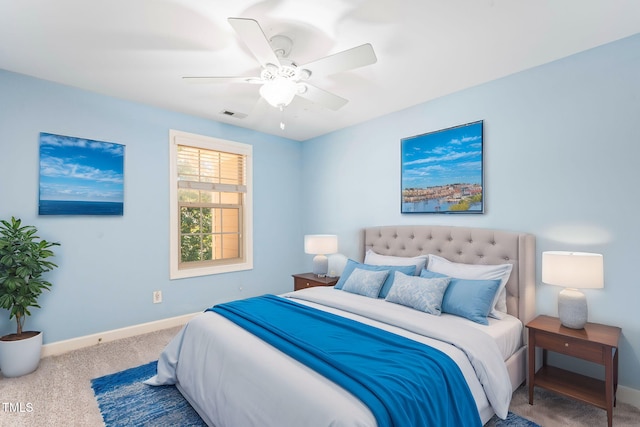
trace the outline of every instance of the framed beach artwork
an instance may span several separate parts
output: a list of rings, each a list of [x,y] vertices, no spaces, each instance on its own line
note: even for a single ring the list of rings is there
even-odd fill
[[[124,145],[81,138],[45,133],[39,133],[40,149],[39,215],[123,215],[124,193]]]
[[[467,213],[484,213],[483,161],[483,120],[406,138],[401,140],[401,213],[431,213],[444,214]]]

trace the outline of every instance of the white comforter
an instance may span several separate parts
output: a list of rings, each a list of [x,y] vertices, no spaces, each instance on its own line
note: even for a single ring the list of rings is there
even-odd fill
[[[175,384],[208,425],[220,427],[253,426],[259,427],[278,426],[337,426],[351,427],[376,425],[374,417],[365,405],[345,390],[226,319],[212,312],[205,312],[191,320],[168,345],[159,358],[157,375],[146,382],[152,385]],[[492,338],[472,327],[462,328],[458,322],[453,326],[447,323],[446,317],[433,316],[379,299],[373,299],[324,287],[316,287],[284,295],[304,304],[335,313],[399,334],[439,349],[449,355],[459,366],[469,385],[484,424],[495,413],[502,418],[506,417],[511,397],[511,384],[501,353]]]

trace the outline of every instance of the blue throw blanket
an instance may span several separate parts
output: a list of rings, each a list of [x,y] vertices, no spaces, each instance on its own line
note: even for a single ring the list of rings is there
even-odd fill
[[[308,366],[350,392],[368,406],[376,419],[379,427],[438,426],[482,426],[475,402],[461,371],[454,361],[441,351],[386,331],[272,295],[257,297],[217,305],[209,309],[225,317],[285,353]]]

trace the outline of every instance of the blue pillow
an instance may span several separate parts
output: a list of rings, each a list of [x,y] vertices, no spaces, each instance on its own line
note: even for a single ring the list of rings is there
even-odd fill
[[[449,277],[447,275],[435,272],[425,269],[423,269],[420,274],[419,276],[425,278],[442,278]]]
[[[342,289],[344,291],[354,293],[372,298],[377,298],[381,288],[389,273],[388,271],[376,271],[357,268],[350,274]]]
[[[489,280],[476,280],[452,278],[447,288],[442,301],[442,312],[451,314],[466,318],[479,324],[488,325],[487,317],[492,309],[494,298],[500,285],[501,279]],[[443,274],[432,272],[428,270],[422,270],[420,276],[426,278],[449,277]]]
[[[441,307],[444,294],[451,280],[449,277],[435,278],[425,278],[413,276],[408,276],[399,272],[394,272],[394,280],[393,285],[386,298],[387,301],[407,306],[430,314],[437,315],[441,315]]]
[[[389,274],[386,279],[378,296],[380,298],[385,298],[390,290],[393,283],[393,271],[399,271],[408,275],[415,275],[416,265],[400,266],[387,266],[363,264],[350,259],[349,259],[338,281],[334,287],[336,289],[342,289],[346,281],[355,268],[377,271],[389,271]]]

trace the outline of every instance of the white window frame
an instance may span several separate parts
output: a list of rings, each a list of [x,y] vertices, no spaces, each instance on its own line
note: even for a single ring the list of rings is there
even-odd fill
[[[170,170],[169,186],[170,210],[170,279],[177,279],[247,270],[253,269],[253,223],[252,150],[252,145],[174,130],[170,130],[169,146]],[[246,191],[243,209],[243,237],[245,252],[243,261],[216,265],[194,267],[179,269],[179,262],[180,252],[179,223],[180,219],[178,197],[178,186],[177,149],[178,145],[183,145],[205,149],[244,155],[246,160]]]

